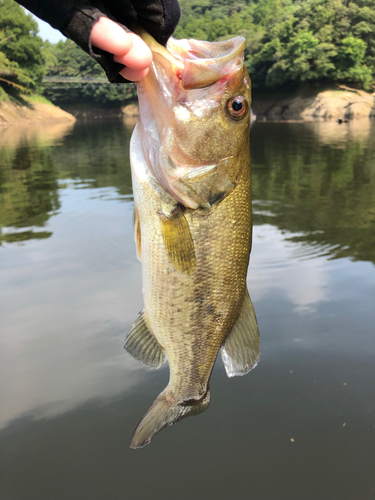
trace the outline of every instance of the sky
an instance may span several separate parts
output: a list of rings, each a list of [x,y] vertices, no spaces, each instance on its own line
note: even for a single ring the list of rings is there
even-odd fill
[[[53,28],[47,23],[41,20],[35,16],[33,16],[36,21],[37,21],[39,28],[39,36],[44,40],[48,40],[52,43],[56,43],[60,40],[65,40],[66,38],[57,30]]]

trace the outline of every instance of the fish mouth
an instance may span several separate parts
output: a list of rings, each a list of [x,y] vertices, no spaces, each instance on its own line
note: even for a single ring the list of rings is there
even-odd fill
[[[182,40],[178,41],[172,38],[169,41],[167,46],[168,50],[175,58],[183,63],[183,70],[181,74],[181,85],[183,89],[187,90],[207,87],[226,77],[241,69],[244,63],[243,55],[245,47],[245,38],[238,36],[229,40],[218,42],[210,42],[194,40]]]
[[[169,40],[166,48],[161,45],[150,35],[142,28],[136,25],[131,27],[149,46],[152,52],[154,60],[158,61],[164,68],[167,73],[174,76],[176,80],[180,82],[181,87],[186,90],[203,88],[209,86],[241,69],[244,63],[245,38],[241,36],[234,37],[228,40],[216,42],[211,42],[189,39],[177,40],[172,37]]]

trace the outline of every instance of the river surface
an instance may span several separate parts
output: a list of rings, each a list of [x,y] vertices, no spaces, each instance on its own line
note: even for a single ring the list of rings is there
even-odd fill
[[[254,209],[254,235],[248,283],[260,326],[262,355],[259,366],[245,377],[227,378],[219,357],[211,379],[211,404],[207,411],[164,430],[143,450],[129,450],[128,443],[139,420],[168,381],[167,365],[155,372],[132,359],[122,348],[124,336],[142,308],[141,264],[136,259],[132,225],[133,201],[128,152],[131,129],[120,122],[0,129],[0,381],[0,500],[193,500],[240,500],[374,500],[375,492],[375,123],[331,124],[255,123],[251,139]]]

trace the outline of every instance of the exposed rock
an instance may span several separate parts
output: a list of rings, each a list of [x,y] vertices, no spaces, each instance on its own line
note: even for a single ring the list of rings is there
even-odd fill
[[[363,101],[358,101],[350,103],[346,107],[344,118],[349,119],[353,119],[371,116],[373,109],[373,103],[368,100],[361,100]]]
[[[284,96],[276,93],[274,99],[271,93],[266,96],[261,96],[258,100],[256,94],[253,103],[253,108],[258,118],[264,117],[271,120],[302,120],[306,121],[325,120],[340,120],[344,121],[375,116],[375,95],[356,89],[352,89],[342,85],[336,89],[332,90],[326,90],[315,94],[310,91],[307,95],[302,93],[297,92],[293,95]]]
[[[139,115],[139,109],[137,104],[133,103],[127,105],[122,108],[122,112],[125,117],[138,117]]]

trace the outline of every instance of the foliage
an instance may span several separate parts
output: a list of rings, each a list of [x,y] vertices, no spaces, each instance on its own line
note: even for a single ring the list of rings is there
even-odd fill
[[[68,77],[73,76],[79,76],[83,77],[92,76],[105,76],[103,71],[100,66],[71,40],[67,39],[66,41],[60,41],[54,45],[50,44],[49,50],[54,57],[54,61],[49,61],[47,68],[47,75],[50,76],[57,76],[56,75]]]
[[[4,53],[0,51],[0,83],[14,89],[21,90],[28,93],[28,89],[24,85],[30,84],[34,83],[32,79],[27,76],[24,72],[20,70],[17,63],[8,59]],[[2,94],[6,94],[2,87],[0,87]],[[1,45],[1,34],[0,36],[0,47]],[[22,83],[17,83],[16,79],[17,80]]]
[[[339,82],[358,86],[367,90],[375,87],[375,0],[180,0],[182,17],[174,35],[178,38],[194,38],[212,41],[242,35],[247,39],[245,58],[255,88],[270,89],[307,83],[329,84]],[[53,102],[88,102],[117,105],[136,96],[135,86],[128,84],[109,84],[101,67],[70,40],[53,45],[40,39],[37,34],[37,23],[13,0],[0,0],[0,85],[8,94],[27,90],[40,91],[44,74],[48,76],[49,81],[44,82],[46,96]],[[73,83],[63,82],[64,78],[77,78]]]
[[[313,82],[344,82],[357,85],[369,90],[375,82],[375,0],[265,0],[237,2],[228,0],[201,1],[198,6],[195,0],[181,0],[183,16],[180,25],[176,31],[176,37],[206,39],[211,41],[241,34],[247,37],[246,61],[255,87],[262,88],[273,88],[292,83]]]
[[[0,102],[2,101],[6,102],[10,100],[9,99],[8,95],[0,85]]]
[[[0,0],[0,75],[3,79],[1,84],[6,91],[12,93],[16,89],[24,91],[27,88],[34,91],[40,89],[44,73],[44,58],[42,52],[43,42],[41,38],[37,36],[38,26],[30,14],[26,14],[23,8],[18,5],[14,0]]]
[[[110,84],[107,80],[104,70],[87,54],[74,43],[70,39],[65,41],[60,41],[54,45],[49,44],[46,48],[49,53],[49,58],[46,62],[47,66],[47,77],[55,77],[60,80],[57,84],[53,82],[45,82],[45,94],[51,101],[56,103],[93,102],[99,104],[118,104],[135,97],[135,86],[131,84]],[[60,79],[75,77],[81,81],[77,82],[65,83]],[[82,82],[82,79],[87,79],[87,82]]]

